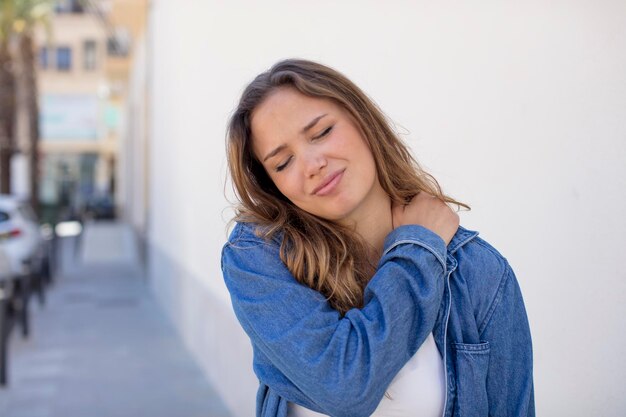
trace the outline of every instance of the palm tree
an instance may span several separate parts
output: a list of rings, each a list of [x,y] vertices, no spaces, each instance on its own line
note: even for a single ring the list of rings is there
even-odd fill
[[[13,0],[15,4],[15,17],[14,30],[18,33],[22,73],[25,82],[23,84],[25,88],[24,95],[28,118],[28,148],[30,163],[30,188],[31,204],[36,213],[39,214],[39,160],[38,145],[40,136],[39,125],[38,89],[36,72],[35,53],[34,30],[39,26],[43,26],[49,35],[51,31],[50,20],[54,4],[53,0]]]
[[[10,193],[11,178],[10,177],[11,169],[10,165],[11,157],[14,151],[15,143],[14,131],[15,111],[15,78],[13,72],[13,63],[10,50],[10,43],[13,32],[13,25],[15,18],[15,5],[14,0],[0,0],[0,193]]]
[[[14,58],[11,53],[12,41],[18,46],[25,89],[24,94],[27,108],[28,124],[28,154],[30,161],[30,177],[31,203],[36,212],[39,212],[38,193],[39,188],[38,167],[39,118],[38,95],[34,47],[34,30],[39,25],[43,25],[48,33],[50,32],[49,18],[53,9],[53,0],[0,0],[0,193],[11,193],[11,159],[16,149],[15,142],[16,84]]]

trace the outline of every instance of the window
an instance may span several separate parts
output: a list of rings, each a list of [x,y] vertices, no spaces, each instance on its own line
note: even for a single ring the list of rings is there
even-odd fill
[[[57,61],[56,59],[57,66],[58,71],[69,71],[71,68],[71,49],[68,47],[57,47]]]
[[[128,56],[130,47],[130,40],[131,42],[130,34],[127,29],[119,27],[114,29],[113,35],[108,38],[107,43],[107,55],[114,57],[124,57]]]
[[[55,12],[60,13],[83,13],[84,9],[81,4],[80,0],[57,0],[54,8]]]
[[[119,43],[115,37],[109,37],[107,41],[107,52],[109,56],[113,56],[122,57],[126,56],[126,51],[124,51],[123,46]]]
[[[92,40],[88,40],[84,42],[84,69],[89,71],[92,70],[96,70],[97,65],[96,42]]]
[[[41,47],[39,50],[39,67],[42,69],[47,69],[49,64],[48,59],[48,48],[46,47]]]

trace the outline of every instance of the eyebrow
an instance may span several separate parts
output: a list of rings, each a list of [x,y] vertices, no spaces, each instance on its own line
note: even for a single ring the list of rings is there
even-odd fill
[[[301,133],[305,133],[316,125],[318,121],[327,115],[328,114],[323,114],[319,116],[318,116],[312,120],[302,129]]]
[[[267,154],[263,160],[263,162],[264,162],[273,157],[280,152],[286,148],[286,145],[284,144],[279,146],[273,150],[268,154]]]
[[[313,119],[305,126],[303,128],[301,131],[302,135],[308,131],[314,127],[323,117],[327,116],[327,114],[323,114],[318,116]],[[264,162],[273,157],[286,148],[286,144],[282,144],[274,149],[270,152],[264,157],[263,162]]]

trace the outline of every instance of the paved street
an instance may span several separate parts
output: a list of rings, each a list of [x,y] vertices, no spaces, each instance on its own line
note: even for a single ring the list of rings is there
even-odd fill
[[[79,244],[74,238],[65,238],[61,246],[62,270],[53,286],[48,290],[45,306],[40,306],[36,299],[31,300],[31,336],[26,340],[14,328],[9,346],[9,385],[0,389],[0,417],[123,417],[139,416],[162,417],[225,417],[229,414],[151,295],[137,260],[137,251],[128,228],[114,223],[94,223],[87,226]]]

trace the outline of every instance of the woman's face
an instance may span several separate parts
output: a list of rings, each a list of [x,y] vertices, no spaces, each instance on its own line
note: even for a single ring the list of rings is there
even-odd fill
[[[374,200],[387,197],[378,180],[373,156],[357,125],[347,111],[333,101],[306,96],[291,87],[281,87],[270,94],[253,112],[251,122],[253,151],[277,187],[293,204],[310,213],[326,219],[347,223],[367,218],[367,211],[376,204]]]

